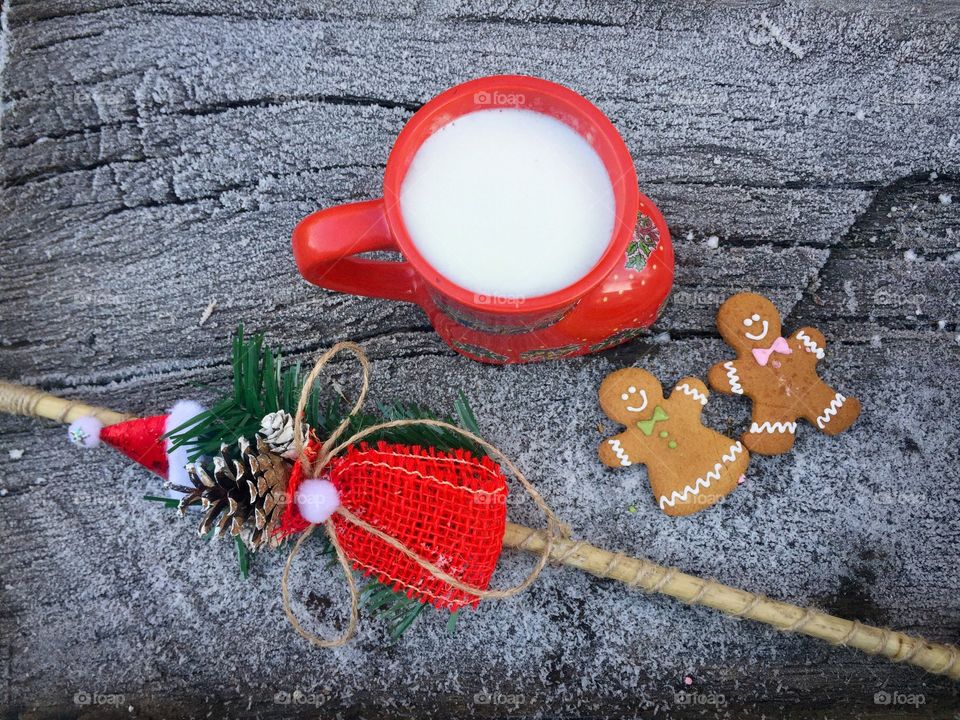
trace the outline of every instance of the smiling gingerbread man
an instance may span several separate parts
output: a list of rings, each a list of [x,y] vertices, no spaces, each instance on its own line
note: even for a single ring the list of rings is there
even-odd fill
[[[723,339],[738,353],[735,359],[716,364],[707,375],[712,388],[722,393],[745,395],[753,401],[752,424],[740,439],[750,451],[766,455],[782,454],[790,450],[794,442],[798,418],[803,418],[830,436],[849,428],[860,414],[860,404],[856,399],[847,397],[824,383],[817,373],[816,363],[824,357],[825,339],[819,331],[809,327],[801,328],[788,338],[781,337],[781,316],[771,301],[754,293],[740,293],[727,299],[718,310],[717,325]]]
[[[602,463],[612,467],[626,467],[636,464],[647,465],[650,484],[659,507],[669,516],[687,515],[709,507],[736,488],[749,462],[749,455],[742,444],[704,426],[700,420],[709,392],[700,379],[687,377],[678,382],[669,398],[664,399],[661,383],[650,373],[635,367],[614,372],[605,378],[599,390],[600,405],[609,418],[626,426],[625,431],[600,443],[599,454]]]

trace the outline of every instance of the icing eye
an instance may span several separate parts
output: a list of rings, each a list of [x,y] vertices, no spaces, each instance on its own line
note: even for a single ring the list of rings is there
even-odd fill
[[[755,313],[755,314],[752,315],[752,320],[755,322],[759,322],[761,318],[760,315]]]
[[[743,320],[743,325],[747,327],[751,327],[754,321],[750,318],[748,318]]]
[[[631,393],[631,394],[636,392],[636,387],[632,386],[628,388],[628,392]]]
[[[629,399],[629,395],[626,393],[625,393],[621,395],[621,399],[624,401],[626,401]]]

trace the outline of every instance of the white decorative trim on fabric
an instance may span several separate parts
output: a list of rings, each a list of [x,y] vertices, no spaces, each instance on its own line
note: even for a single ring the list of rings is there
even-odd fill
[[[173,439],[168,437],[164,440],[168,466],[167,479],[169,484],[190,487],[191,483],[186,468],[188,461],[188,456],[197,451],[196,443],[188,443],[172,449]],[[168,433],[179,427],[205,411],[203,406],[193,400],[180,400],[174,404],[170,410],[164,423],[164,434]],[[168,488],[167,495],[172,498],[179,499],[185,497],[184,493]]]
[[[453,489],[479,495],[495,495],[505,493],[505,487],[501,487],[494,490],[487,490],[476,488],[472,488],[455,484],[428,474],[421,473],[420,471],[408,469],[391,463],[368,460],[357,460],[352,464],[378,467],[415,476],[421,479],[432,481],[438,484],[447,486]],[[430,459],[435,460],[440,458],[431,458],[428,456],[422,456],[426,459]],[[402,457],[419,457],[414,455],[405,455]]]

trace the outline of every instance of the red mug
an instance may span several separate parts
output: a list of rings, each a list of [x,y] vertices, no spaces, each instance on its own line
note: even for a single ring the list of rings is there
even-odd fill
[[[571,357],[607,349],[639,335],[654,322],[667,299],[673,280],[674,257],[668,229],[662,214],[638,188],[635,169],[627,147],[609,119],[585,98],[563,86],[529,76],[490,76],[457,85],[434,98],[414,114],[398,136],[385,168],[383,198],[318,210],[302,220],[293,231],[293,253],[300,272],[310,283],[341,292],[417,303],[424,309],[437,332],[455,351],[478,361],[502,364]],[[615,202],[615,222],[609,243],[597,263],[577,281],[561,290],[531,298],[493,298],[467,290],[444,277],[420,255],[406,228],[400,205],[400,187],[417,150],[432,133],[463,114],[498,107],[514,107],[545,113],[565,123],[589,142],[608,171]],[[373,260],[356,256],[378,250],[400,251],[404,259],[398,262]]]

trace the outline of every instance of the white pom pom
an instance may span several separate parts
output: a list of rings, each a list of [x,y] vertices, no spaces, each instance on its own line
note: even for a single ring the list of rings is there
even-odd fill
[[[168,438],[165,443],[168,457],[168,466],[167,479],[170,484],[189,487],[191,483],[185,468],[189,455],[193,454],[196,446],[188,443],[173,450],[172,445],[172,439]],[[165,432],[169,433],[206,410],[203,406],[191,400],[180,400],[169,410],[165,425]],[[183,493],[170,489],[168,495],[175,498],[184,497]]]
[[[306,479],[301,483],[296,492],[296,502],[301,515],[312,524],[320,524],[326,521],[340,505],[339,495],[335,487],[329,480],[321,479]]]
[[[100,443],[100,434],[103,427],[103,423],[91,416],[84,416],[74,421],[69,425],[68,432],[68,438],[74,444],[87,448],[92,448],[97,447]]]

